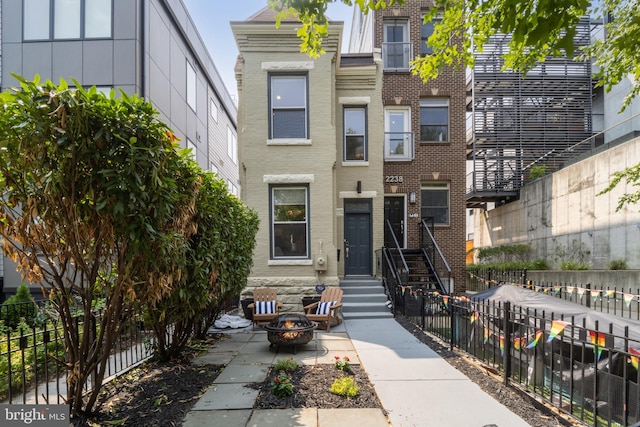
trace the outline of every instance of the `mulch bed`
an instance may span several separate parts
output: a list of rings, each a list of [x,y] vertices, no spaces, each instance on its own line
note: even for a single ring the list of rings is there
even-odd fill
[[[333,394],[329,391],[334,380],[346,374],[331,365],[318,365],[312,366],[300,365],[291,373],[294,390],[294,395],[286,397],[275,396],[271,391],[271,385],[277,373],[271,368],[265,381],[255,385],[260,392],[253,408],[258,409],[303,408],[309,407],[324,408],[378,408],[382,407],[375,391],[363,369],[356,365],[351,365],[351,375],[360,389],[359,395],[353,398],[349,398]]]
[[[170,362],[151,361],[104,385],[99,398],[100,413],[71,420],[75,427],[88,427],[122,425],[136,427],[153,427],[180,426],[184,417],[204,392],[208,389],[224,367],[216,365],[193,366],[189,362],[196,350],[181,360]],[[352,399],[331,394],[329,390],[334,380],[343,374],[332,365],[300,366],[291,374],[295,393],[289,397],[277,397],[271,393],[271,383],[277,372],[270,372],[265,382],[252,384],[254,388],[260,390],[254,408],[263,409],[316,407],[321,408],[383,408],[365,372],[360,366],[351,364],[351,371],[360,389],[360,395]],[[449,349],[447,345],[429,336],[404,317],[397,316],[398,323],[435,351],[447,361],[532,426],[537,427],[552,427],[572,425],[566,419],[528,396],[504,386],[500,380],[470,358]],[[213,345],[218,337],[209,340],[205,345]]]

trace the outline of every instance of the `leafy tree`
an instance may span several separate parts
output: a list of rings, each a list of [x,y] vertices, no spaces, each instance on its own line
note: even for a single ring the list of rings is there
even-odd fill
[[[416,58],[412,63],[412,72],[426,81],[436,78],[444,67],[473,66],[474,60],[472,45],[475,50],[481,51],[492,35],[499,33],[512,34],[508,51],[504,54],[505,68],[525,72],[547,56],[584,54],[592,57],[601,68],[597,75],[598,84],[609,90],[627,76],[632,76],[633,88],[624,101],[623,108],[640,92],[640,45],[636,40],[640,30],[640,2],[636,0],[603,0],[598,7],[590,10],[590,0],[542,0],[524,1],[502,0],[487,1],[483,0],[434,0],[433,5],[424,20],[429,21],[439,15],[442,19],[434,25],[434,33],[428,40],[434,54]],[[325,14],[328,4],[338,1],[348,5],[356,5],[366,13],[396,5],[404,5],[407,0],[269,0],[269,6],[278,12],[277,26],[284,17],[296,14],[302,25],[297,32],[301,40],[301,50],[314,58],[323,53],[322,40],[328,33],[328,21]],[[613,21],[605,25],[607,40],[597,42],[583,52],[575,52],[573,41],[579,19],[588,14],[599,16],[614,16]]]
[[[197,175],[182,167],[183,159],[176,151],[175,139],[167,127],[156,119],[157,114],[150,104],[135,96],[130,97],[123,93],[117,100],[113,90],[108,97],[94,89],[69,88],[64,80],[57,86],[48,81],[42,85],[37,80],[30,82],[16,76],[20,84],[19,90],[3,92],[0,113],[0,187],[4,194],[0,202],[0,230],[4,253],[18,263],[24,278],[34,283],[41,283],[42,290],[56,308],[64,331],[67,371],[67,398],[73,415],[91,411],[98,395],[110,352],[123,324],[121,320],[131,315],[135,299],[144,299],[152,304],[170,290],[173,279],[181,276],[184,263],[169,261],[184,252],[186,239],[194,232],[194,197],[198,188]],[[95,388],[84,401],[83,387],[91,374]],[[93,305],[100,298],[102,305],[101,316],[97,316]]]
[[[194,221],[197,226],[197,232],[192,235],[186,243],[185,260],[185,272],[169,293],[147,310],[148,315],[156,336],[158,355],[163,359],[168,359],[180,353],[192,335],[203,339],[208,329],[216,319],[223,301],[230,296],[239,295],[246,285],[246,280],[252,264],[252,256],[258,225],[257,214],[244,206],[241,201],[229,193],[226,183],[210,173],[202,172],[199,177],[201,186],[195,201],[195,212]],[[197,168],[196,164],[192,162],[191,167]]]
[[[624,180],[629,185],[633,187],[640,187],[640,164],[635,165],[627,168],[625,170],[614,173],[613,178],[609,185],[597,195],[602,195],[611,191],[621,182]],[[638,191],[625,193],[618,200],[618,204],[615,211],[619,211],[626,205],[636,204],[640,199],[640,190],[636,190]]]

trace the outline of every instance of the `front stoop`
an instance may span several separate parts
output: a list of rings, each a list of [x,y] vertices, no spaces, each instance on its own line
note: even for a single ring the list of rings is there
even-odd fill
[[[358,279],[344,279],[340,281],[340,288],[344,291],[343,300],[342,315],[344,319],[371,319],[394,318],[387,304],[388,299],[381,281],[373,278],[360,278]]]

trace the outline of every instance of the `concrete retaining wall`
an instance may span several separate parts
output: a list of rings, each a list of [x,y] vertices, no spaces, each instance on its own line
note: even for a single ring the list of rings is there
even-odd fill
[[[545,176],[523,187],[518,200],[475,215],[474,232],[476,248],[496,246],[519,243],[531,243],[535,259],[545,259],[556,268],[562,260],[556,255],[568,251],[572,256],[584,255],[583,260],[595,269],[606,269],[610,260],[626,260],[628,268],[636,269],[640,267],[640,209],[639,205],[627,206],[616,212],[619,198],[626,192],[634,192],[639,189],[622,182],[612,191],[603,195],[597,195],[608,186],[614,173],[640,163],[640,137],[565,168],[553,174]]]

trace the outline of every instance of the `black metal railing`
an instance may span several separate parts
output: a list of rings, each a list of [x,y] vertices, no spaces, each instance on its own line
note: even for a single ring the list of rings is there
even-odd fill
[[[518,388],[588,425],[597,426],[629,426],[640,421],[640,373],[637,366],[640,356],[640,331],[631,326],[622,327],[620,323],[600,324],[588,321],[585,317],[564,317],[553,313],[513,305],[508,302],[478,301],[463,297],[453,297],[431,293],[405,292],[403,297],[413,301],[414,311],[407,316],[412,322],[458,349],[479,360],[499,373],[505,384]]]
[[[420,224],[420,229],[421,247],[432,271],[441,293],[448,294],[451,288],[451,269],[434,237],[434,218],[422,218]]]
[[[396,236],[390,221],[386,220],[386,224],[389,234],[393,243],[393,247],[383,247],[381,260],[382,262],[382,273],[387,294],[395,308],[398,295],[403,286],[407,281],[409,268],[403,253],[399,242]]]
[[[66,398],[67,371],[65,367],[65,348],[63,328],[54,316],[44,315],[45,311],[51,313],[46,307],[44,302],[39,302],[38,307],[33,303],[5,304],[0,307],[0,382],[0,402],[15,404],[63,404]],[[154,333],[145,329],[140,316],[134,313],[128,313],[123,316],[125,324],[108,360],[105,371],[104,382],[123,373],[153,356]],[[78,315],[75,327],[80,331],[83,327],[83,317]],[[93,379],[89,378],[84,387],[87,392],[94,388]],[[100,322],[101,311],[96,311],[93,323],[95,328]],[[17,326],[10,326],[4,321],[17,318],[21,318]],[[30,308],[36,308],[35,312]],[[170,333],[167,339],[171,339]]]
[[[476,292],[505,284],[514,285],[546,294],[601,312],[629,319],[640,320],[640,286],[628,287],[602,284],[578,283],[543,282],[528,279],[526,270],[467,269],[467,291]]]
[[[477,292],[505,283],[523,284],[527,283],[527,269],[507,269],[485,268],[480,266],[473,268],[467,268],[466,291]]]

